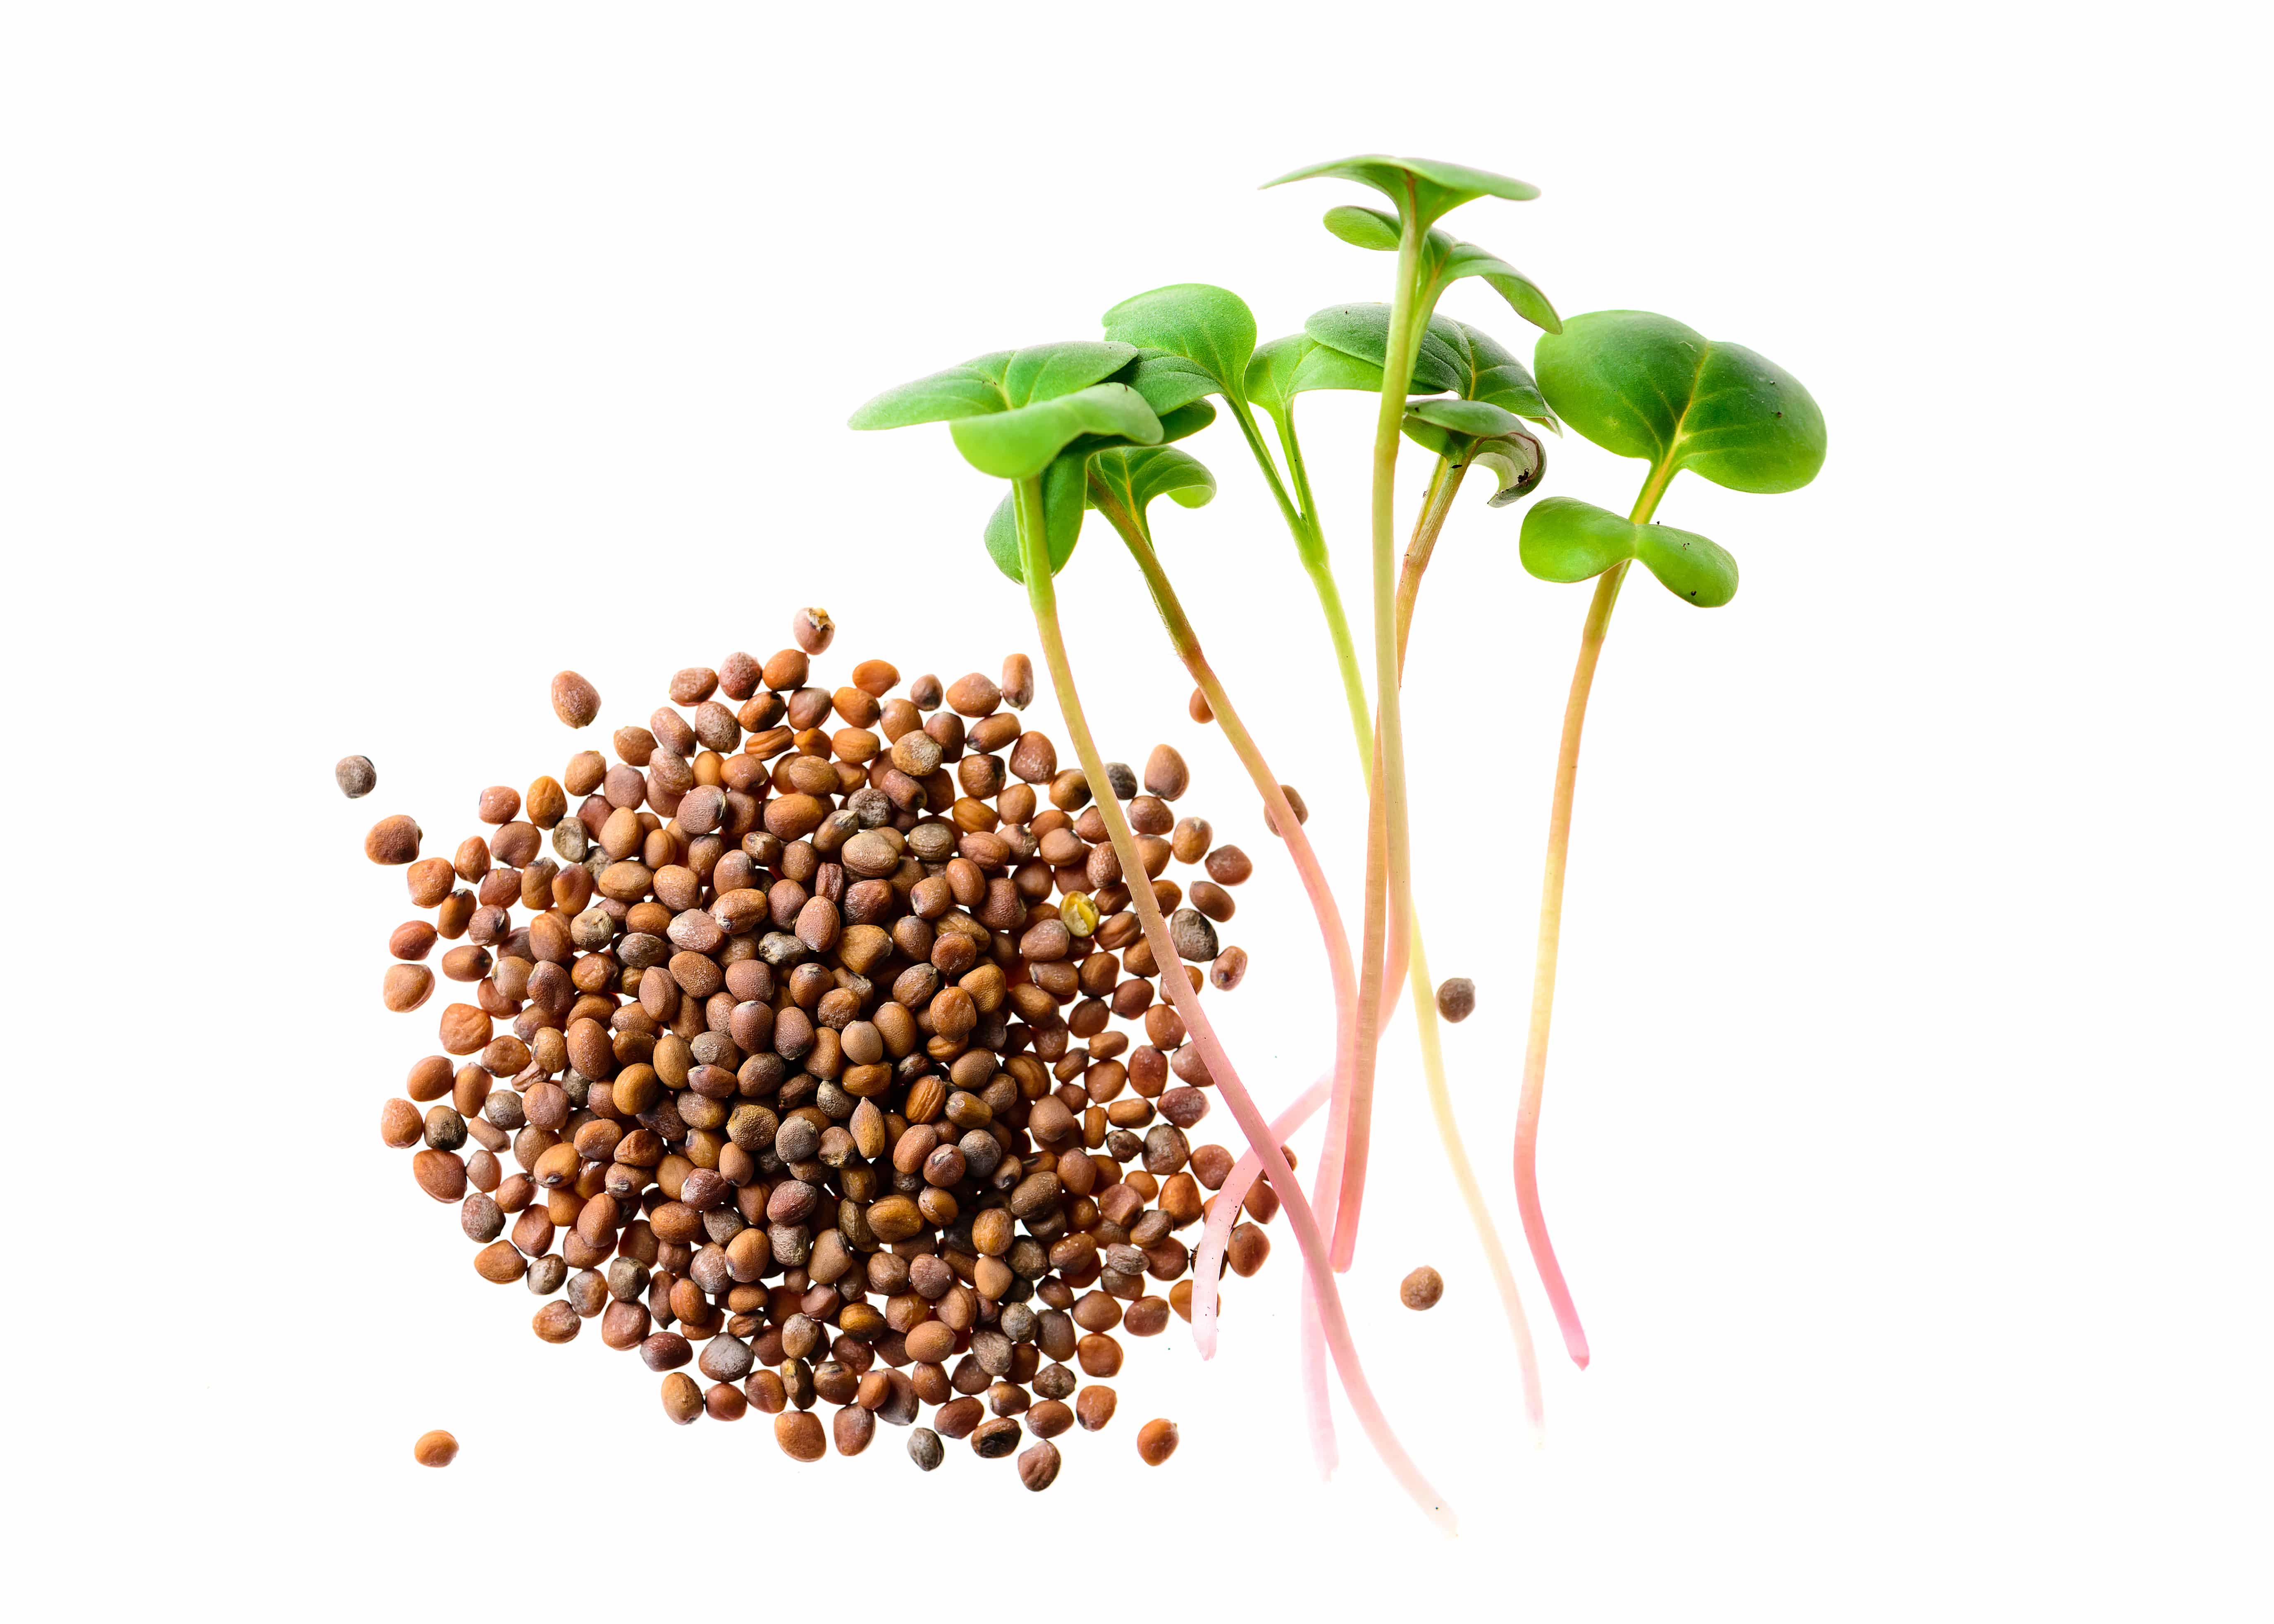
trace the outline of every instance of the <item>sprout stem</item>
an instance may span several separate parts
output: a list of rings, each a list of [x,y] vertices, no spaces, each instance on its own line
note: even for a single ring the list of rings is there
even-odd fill
[[[1341,1192],[1335,1214],[1334,1260],[1337,1269],[1348,1267],[1357,1241],[1367,1167],[1386,941],[1393,915],[1402,920],[1411,886],[1396,611],[1395,485],[1397,462],[1419,322],[1415,320],[1421,230],[1416,200],[1409,196],[1401,210],[1400,242],[1374,452],[1371,525],[1378,761],[1370,798],[1382,805],[1382,840],[1369,842],[1357,1048],[1350,1108],[1342,1129]]]
[[[1600,575],[1586,618],[1566,709],[1553,796],[1536,952],[1534,987],[1515,1141],[1514,1172],[1519,1210],[1531,1251],[1558,1320],[1570,1359],[1583,1370],[1591,1360],[1587,1339],[1547,1232],[1538,1188],[1536,1167],[1539,1127],[1560,944],[1560,925],[1579,748],[1593,675],[1623,581],[1631,560],[1622,560]],[[1677,468],[1671,460],[1653,468],[1630,515],[1633,523],[1650,519]]]
[[[1392,1430],[1367,1380],[1334,1280],[1326,1239],[1276,1139],[1227,1055],[1186,975],[1149,886],[1140,883],[1128,888],[1146,939],[1163,973],[1160,978],[1220,1093],[1282,1197],[1313,1284],[1324,1340],[1349,1399],[1378,1455],[1419,1507],[1448,1532],[1456,1525],[1451,1509],[1420,1474]],[[1023,573],[1053,689],[1083,772],[1092,786],[1105,787],[1108,778],[1081,703],[1058,621],[1045,536],[1041,481],[1034,476],[1015,483],[1016,513]],[[1120,805],[1109,788],[1095,801],[1126,874],[1142,876],[1144,863]]]

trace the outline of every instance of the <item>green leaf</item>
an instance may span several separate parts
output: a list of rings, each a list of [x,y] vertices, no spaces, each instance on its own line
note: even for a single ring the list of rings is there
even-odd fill
[[[1374,388],[1380,389],[1380,372],[1386,361],[1390,308],[1387,304],[1366,303],[1334,306],[1314,313],[1305,323],[1305,332],[1317,342],[1367,363],[1376,373]],[[1460,375],[1458,358],[1433,317],[1415,358],[1410,392],[1416,394],[1441,394],[1457,389]]]
[[[1326,389],[1379,394],[1383,379],[1379,363],[1368,363],[1322,343],[1304,333],[1272,341],[1258,349],[1247,370],[1246,395],[1253,402],[1283,421],[1298,394]]]
[[[1398,222],[1394,214],[1357,205],[1342,205],[1328,210],[1322,220],[1329,232],[1342,240],[1359,247],[1379,252],[1396,252],[1400,240]]]
[[[1468,276],[1483,279],[1524,319],[1550,333],[1561,332],[1562,324],[1547,297],[1528,277],[1496,256],[1472,243],[1449,242],[1438,274],[1448,283]],[[1431,232],[1430,248],[1434,251],[1443,232]]]
[[[1739,580],[1736,561],[1724,549],[1703,536],[1655,523],[1635,523],[1610,511],[1567,497],[1555,496],[1534,504],[1525,515],[1518,550],[1525,570],[1539,579],[1568,583],[1592,578],[1627,559],[1638,559],[1675,596],[1701,607],[1721,606],[1734,598]]]
[[[1246,304],[1228,289],[1203,282],[1169,285],[1127,299],[1107,312],[1103,320],[1108,338],[1180,359],[1215,384],[1214,391],[1238,400],[1242,394],[1246,372],[1256,344],[1255,321]]]
[[[1535,489],[1544,474],[1544,448],[1536,436],[1521,431],[1507,436],[1476,441],[1469,451],[1469,462],[1494,473],[1499,486],[1487,501],[1488,507],[1503,508],[1521,500]]]
[[[861,430],[885,429],[1003,413],[1097,384],[1134,359],[1134,347],[1110,342],[1076,341],[991,353],[886,391],[854,412],[849,425]]]
[[[1141,351],[1136,360],[1114,379],[1136,389],[1157,414],[1167,414],[1220,391],[1218,381],[1199,364],[1186,357],[1163,351]]]
[[[1410,207],[1424,229],[1449,210],[1479,197],[1493,196],[1512,200],[1528,200],[1540,195],[1537,188],[1517,179],[1440,161],[1369,154],[1302,168],[1265,184],[1267,188],[1315,177],[1352,180],[1376,188],[1392,199],[1403,218]]]
[[[1076,546],[1085,510],[1084,455],[1069,455],[1055,460],[1043,474],[1043,495],[1047,548],[1053,576],[1062,571]],[[1006,492],[984,526],[983,537],[987,551],[999,570],[1014,583],[1025,583],[1016,528],[1015,492]]]
[[[957,418],[950,427],[960,451],[979,470],[1007,479],[1039,475],[1070,442],[1087,434],[1115,436],[1142,444],[1157,443],[1162,432],[1157,416],[1136,390],[1125,384],[1103,383],[1076,389],[1073,393],[1035,399],[1034,403],[991,415]]]
[[[1518,431],[1520,420],[1502,408],[1487,402],[1465,400],[1426,400],[1410,403],[1405,415],[1409,422],[1418,421],[1474,438],[1495,438]]]
[[[1094,506],[1099,490],[1143,523],[1146,508],[1153,500],[1165,495],[1186,508],[1198,508],[1209,502],[1216,492],[1216,479],[1208,469],[1190,455],[1171,447],[1116,448],[1098,454],[1088,462],[1088,482]]]
[[[1542,391],[1551,407],[1585,437],[1615,454],[1687,469],[1728,488],[1764,494],[1806,485],[1821,468],[1827,449],[1825,421],[1818,404],[1793,375],[1743,347],[1710,340],[1670,318],[1641,312],[1607,310],[1573,318],[1561,335],[1543,335],[1534,352]]]

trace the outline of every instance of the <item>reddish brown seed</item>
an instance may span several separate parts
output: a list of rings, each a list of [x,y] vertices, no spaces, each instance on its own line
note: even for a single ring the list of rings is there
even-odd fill
[[[1003,664],[999,688],[1002,702],[1015,709],[1022,709],[1032,702],[1035,690],[1034,671],[1030,658],[1023,653],[1014,653],[1006,657]]]
[[[821,1419],[809,1411],[792,1410],[776,1415],[773,1430],[778,1445],[787,1456],[803,1464],[821,1460],[827,1451],[827,1440]]]
[[[1231,921],[1236,911],[1235,900],[1227,891],[1210,881],[1196,881],[1190,890],[1191,905],[1211,921],[1220,923]]]
[[[1157,1466],[1166,1462],[1176,1451],[1179,1440],[1178,1431],[1175,1423],[1165,1418],[1156,1418],[1144,1424],[1137,1434],[1137,1447],[1141,1458],[1149,1466]]]
[[[1096,1378],[1109,1378],[1118,1373],[1122,1362],[1122,1349],[1110,1335],[1093,1334],[1082,1337],[1076,1347],[1078,1362],[1085,1373]]]
[[[863,1452],[873,1440],[877,1420],[871,1411],[855,1405],[849,1405],[838,1410],[832,1422],[832,1440],[839,1454],[848,1456],[856,1455]]]
[[[695,666],[683,668],[674,673],[668,685],[668,694],[674,704],[695,705],[709,699],[718,688],[718,673],[707,667]]]
[[[423,1124],[420,1114],[413,1104],[399,1098],[390,1098],[382,1106],[380,1125],[382,1142],[393,1148],[407,1148],[419,1141],[423,1135]]]
[[[960,715],[972,719],[992,714],[1003,701],[1002,688],[983,674],[974,671],[960,677],[948,686],[945,695],[948,706]]]
[[[437,1429],[424,1433],[415,1441],[413,1453],[415,1462],[423,1467],[440,1469],[448,1466],[457,1455],[460,1447],[455,1437],[447,1431]]]
[[[492,786],[482,790],[478,796],[477,815],[479,822],[500,826],[514,820],[520,808],[521,798],[517,791],[508,786]]]
[[[1227,1243],[1226,1256],[1232,1271],[1242,1277],[1252,1277],[1261,1269],[1270,1251],[1269,1237],[1262,1229],[1252,1223],[1242,1223],[1233,1229]]]
[[[1400,1302],[1410,1310],[1423,1312],[1433,1308],[1441,1300],[1443,1289],[1443,1279],[1435,1268],[1425,1265],[1411,1272],[1401,1282],[1399,1289]]]
[[[1104,1428],[1113,1417],[1117,1405],[1117,1394],[1111,1386],[1090,1385],[1083,1387],[1077,1396],[1074,1407],[1077,1420],[1084,1430],[1094,1432]]]
[[[1279,786],[1299,823],[1307,823],[1307,808],[1300,793],[1291,786],[1283,784]],[[1268,804],[1264,813],[1267,828],[1276,836],[1280,832],[1274,815]]]
[[[1165,1299],[1150,1296],[1141,1297],[1129,1305],[1124,1315],[1123,1329],[1133,1336],[1149,1336],[1160,1335],[1166,1327],[1170,1314],[1169,1305]]]
[[[432,924],[423,921],[410,921],[398,926],[389,938],[389,952],[395,959],[409,961],[424,959],[436,944],[438,935]]]
[[[880,700],[886,696],[899,681],[899,670],[889,662],[879,659],[870,659],[856,664],[851,673],[853,685],[871,696]]]
[[[1046,1439],[1040,1439],[1020,1455],[1018,1462],[1019,1475],[1023,1485],[1028,1491],[1039,1492],[1050,1487],[1058,1474],[1061,1460],[1058,1449]]]
[[[666,1416],[674,1425],[683,1425],[691,1424],[704,1414],[705,1407],[704,1395],[698,1384],[683,1372],[673,1372],[663,1378],[660,1389],[661,1402]]]
[[[550,692],[552,706],[558,718],[571,728],[583,728],[594,721],[599,714],[600,695],[590,681],[576,672],[564,670],[553,677]]]
[[[1173,801],[1184,793],[1189,784],[1189,771],[1180,754],[1164,742],[1156,746],[1148,757],[1143,781],[1146,791],[1165,801]]]
[[[556,1299],[546,1303],[532,1318],[532,1329],[540,1340],[550,1343],[561,1344],[574,1340],[581,1328],[582,1320],[568,1302]]]
[[[825,609],[817,606],[806,606],[794,613],[791,627],[794,640],[801,650],[809,656],[819,655],[827,650],[833,640],[836,629],[834,620]]]
[[[380,819],[371,829],[366,836],[365,851],[368,859],[378,865],[397,866],[411,863],[418,858],[423,833],[417,823],[408,816],[397,814]]]
[[[1213,710],[1203,691],[1196,687],[1189,695],[1187,706],[1188,714],[1193,722],[1205,725],[1215,719]]]
[[[393,1012],[407,1012],[419,1008],[432,994],[434,984],[433,974],[422,965],[398,963],[389,966],[383,976],[382,997],[385,1007]]]
[[[1245,949],[1235,945],[1224,948],[1211,965],[1209,976],[1210,983],[1220,990],[1229,991],[1239,985],[1247,969],[1248,956]]]
[[[751,1406],[743,1388],[724,1382],[712,1386],[705,1393],[704,1399],[705,1411],[714,1419],[731,1422],[742,1418]]]
[[[1457,1024],[1466,1019],[1474,1011],[1476,998],[1474,981],[1465,977],[1452,977],[1442,982],[1436,990],[1435,1002],[1440,1014],[1447,1022]]]
[[[1241,848],[1234,845],[1225,845],[1216,848],[1208,853],[1204,866],[1209,877],[1222,886],[1235,886],[1246,881],[1253,873],[1252,862]]]

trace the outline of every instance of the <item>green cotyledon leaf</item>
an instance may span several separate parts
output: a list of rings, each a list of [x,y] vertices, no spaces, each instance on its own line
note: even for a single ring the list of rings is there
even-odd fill
[[[1043,473],[1042,483],[1047,550],[1053,577],[1065,568],[1078,542],[1086,505],[1085,470],[1088,454],[1072,454],[1056,458]],[[1017,536],[1014,492],[1006,492],[983,527],[983,538],[990,556],[1000,571],[1013,582],[1023,583],[1025,576]]]
[[[1176,447],[1121,447],[1097,453],[1088,462],[1088,485],[1094,507],[1100,494],[1126,509],[1142,524],[1148,504],[1163,495],[1186,508],[1198,508],[1210,501],[1217,490],[1214,476],[1198,460]]]
[[[1269,342],[1257,349],[1246,372],[1246,395],[1254,403],[1283,422],[1297,395],[1323,389],[1379,393],[1383,381],[1380,364],[1366,362],[1300,333]]]
[[[860,430],[887,429],[1005,412],[1097,384],[1128,365],[1135,357],[1134,346],[1109,342],[1074,341],[991,353],[887,390],[868,402],[853,414],[848,425]]]
[[[1373,187],[1390,199],[1402,216],[1410,209],[1425,229],[1445,213],[1479,197],[1491,196],[1518,202],[1538,197],[1538,189],[1525,182],[1495,173],[1442,161],[1375,154],[1363,154],[1300,168],[1265,184],[1266,189],[1306,178],[1326,177],[1346,179]]]
[[[1029,477],[1043,472],[1070,442],[1083,435],[1113,436],[1142,444],[1157,443],[1162,432],[1159,418],[1140,393],[1125,383],[1100,383],[997,414],[965,417],[952,421],[951,432],[966,459],[983,472],[1006,478]]]
[[[1244,301],[1228,289],[1205,283],[1180,283],[1160,288],[1123,301],[1103,314],[1103,324],[1109,340],[1134,345],[1148,357],[1179,360],[1193,375],[1206,380],[1213,387],[1204,392],[1221,394],[1236,402],[1244,398],[1246,373],[1256,346],[1254,317]]]
[[[1562,583],[1591,579],[1626,560],[1638,559],[1675,596],[1699,607],[1720,606],[1733,599],[1739,582],[1736,562],[1726,551],[1705,537],[1657,523],[1635,523],[1612,512],[1569,497],[1558,496],[1539,500],[1525,514],[1520,538],[1520,558],[1527,572],[1540,579]]]
[[[1581,434],[1614,453],[1691,471],[1728,488],[1762,494],[1805,486],[1822,467],[1827,447],[1822,410],[1796,377],[1749,349],[1706,337],[1671,318],[1642,312],[1606,310],[1572,318],[1561,334],[1542,335],[1534,351],[1540,385],[1547,403]]]
[[[1456,239],[1441,229],[1431,229],[1423,240],[1417,278],[1432,303],[1446,285],[1465,277],[1477,277],[1494,289],[1525,319],[1549,332],[1560,331],[1562,323],[1552,304],[1529,276],[1480,245]],[[1359,206],[1344,205],[1328,211],[1323,222],[1333,235],[1357,246],[1380,252],[1396,251],[1399,242],[1398,221],[1393,214]]]

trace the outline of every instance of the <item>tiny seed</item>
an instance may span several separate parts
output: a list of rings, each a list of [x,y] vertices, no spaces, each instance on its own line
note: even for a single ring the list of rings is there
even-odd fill
[[[1162,1465],[1176,1452],[1179,1440],[1178,1429],[1174,1422],[1164,1418],[1155,1418],[1143,1425],[1137,1434],[1137,1448],[1141,1459],[1149,1466]]]
[[[1188,714],[1194,722],[1205,725],[1214,720],[1213,711],[1202,689],[1196,688],[1192,692],[1188,700]]]
[[[797,611],[792,620],[793,638],[802,650],[809,656],[817,655],[827,650],[832,641],[836,628],[833,620],[825,609],[809,605]]]
[[[423,833],[417,823],[407,815],[394,815],[380,820],[372,827],[366,837],[365,850],[367,858],[374,863],[389,866],[407,865],[418,858]]]
[[[551,684],[551,703],[557,718],[570,728],[583,728],[597,718],[601,697],[590,681],[574,671],[562,671],[554,675]]]
[[[1095,934],[1100,921],[1099,909],[1092,898],[1085,892],[1073,891],[1068,893],[1062,901],[1059,909],[1059,920],[1074,937],[1087,939]]]
[[[343,794],[350,799],[359,798],[371,793],[376,784],[375,768],[366,756],[351,756],[342,758],[335,766],[335,781]]]
[[[1126,801],[1133,798],[1138,791],[1138,781],[1135,772],[1127,763],[1120,762],[1107,763],[1105,768],[1108,782],[1117,800]]]
[[[1219,990],[1229,991],[1239,985],[1247,969],[1248,956],[1245,949],[1235,945],[1224,948],[1211,965],[1209,972],[1209,982]]]
[[[455,1437],[448,1431],[436,1429],[424,1433],[414,1442],[414,1460],[421,1466],[438,1469],[448,1466],[457,1455],[460,1447]]]
[[[1022,709],[1032,702],[1035,690],[1034,671],[1029,657],[1022,653],[1013,653],[1005,659],[1001,673],[1000,692],[1002,702],[1015,709]]]
[[[1292,811],[1299,824],[1307,823],[1307,808],[1300,793],[1291,786],[1282,784],[1279,787]],[[1267,804],[1264,816],[1267,827],[1276,837],[1280,831],[1272,811]]]
[[[910,1434],[907,1446],[908,1455],[921,1471],[930,1472],[937,1469],[945,1459],[944,1446],[937,1432],[929,1427],[917,1427]]]
[[[1028,1491],[1038,1492],[1050,1488],[1058,1474],[1061,1458],[1056,1446],[1045,1439],[1038,1440],[1019,1456],[1018,1468],[1021,1482]]]
[[[1465,977],[1451,977],[1441,983],[1436,990],[1435,1000],[1438,1011],[1446,1021],[1457,1024],[1467,1019],[1474,1011],[1476,999],[1474,981]]]
[[[1440,1301],[1443,1289],[1443,1279],[1435,1268],[1426,1265],[1413,1270],[1402,1281],[1399,1289],[1400,1301],[1407,1309],[1419,1312],[1429,1310]]]

